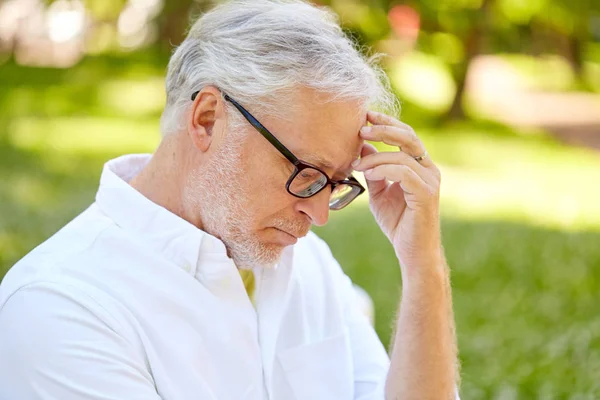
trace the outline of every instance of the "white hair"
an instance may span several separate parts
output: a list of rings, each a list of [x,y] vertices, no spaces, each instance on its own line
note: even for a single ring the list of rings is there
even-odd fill
[[[327,95],[328,101],[343,100],[358,100],[366,107],[372,107],[397,115],[398,107],[386,75],[376,63],[377,57],[366,57],[343,32],[333,12],[313,6],[303,0],[233,0],[217,6],[196,21],[183,42],[175,51],[169,63],[166,81],[167,102],[161,118],[161,130],[164,135],[179,131],[185,127],[185,115],[191,109],[191,94],[208,85],[214,85],[244,105],[252,107],[252,112],[259,111],[278,117],[285,118],[287,110],[297,105],[292,104],[295,88],[307,87]]]

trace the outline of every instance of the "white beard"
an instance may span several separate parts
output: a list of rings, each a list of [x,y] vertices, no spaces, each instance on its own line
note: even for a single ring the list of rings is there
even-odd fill
[[[202,210],[202,219],[203,229],[208,233],[222,240],[237,267],[241,269],[250,269],[256,267],[273,267],[280,259],[282,247],[278,246],[270,246],[261,242],[257,236],[252,233],[253,219],[244,203],[248,197],[247,193],[248,189],[244,184],[244,177],[241,159],[241,145],[235,143],[242,142],[229,137],[218,153],[202,172],[196,171],[187,183],[186,202],[191,205],[197,210]]]

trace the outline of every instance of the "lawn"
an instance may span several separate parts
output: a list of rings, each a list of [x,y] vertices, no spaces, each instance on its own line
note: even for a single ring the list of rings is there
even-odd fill
[[[515,132],[499,126],[469,123],[440,128],[418,128],[433,158],[439,163],[444,174],[442,196],[444,242],[452,276],[462,371],[462,398],[470,399],[600,399],[600,183],[600,155],[589,150],[566,147],[539,132]],[[0,260],[0,278],[17,260],[92,203],[103,162],[122,153],[152,151],[158,140],[158,114],[163,103],[161,68],[143,59],[125,65],[117,60],[90,60],[69,71],[25,69],[10,64],[0,67]],[[372,295],[376,308],[376,330],[387,345],[401,287],[400,272],[392,250],[371,217],[365,199],[332,216],[328,225],[314,230],[326,240],[348,274]]]

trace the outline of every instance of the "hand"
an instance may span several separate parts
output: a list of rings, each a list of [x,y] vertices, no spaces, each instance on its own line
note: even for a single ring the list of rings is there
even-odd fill
[[[353,166],[355,170],[364,172],[369,190],[371,211],[382,230],[392,243],[403,269],[403,273],[433,267],[438,267],[442,261],[439,215],[439,207],[440,171],[428,156],[419,161],[414,158],[426,154],[425,147],[411,127],[385,114],[369,111],[366,119],[373,125],[362,127],[360,135],[364,140],[381,142],[401,148],[396,152],[378,152],[372,144],[365,143],[361,152],[361,159]]]

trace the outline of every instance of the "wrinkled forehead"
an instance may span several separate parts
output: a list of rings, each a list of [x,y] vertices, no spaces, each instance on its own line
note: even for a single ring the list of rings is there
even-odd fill
[[[300,159],[319,165],[328,164],[332,169],[341,171],[348,168],[349,164],[357,158],[363,142],[359,136],[359,130],[366,122],[366,109],[363,101],[357,100],[332,100],[323,95],[308,89],[298,90],[294,106],[289,108],[290,112],[285,120],[273,120],[270,126],[266,126]]]

